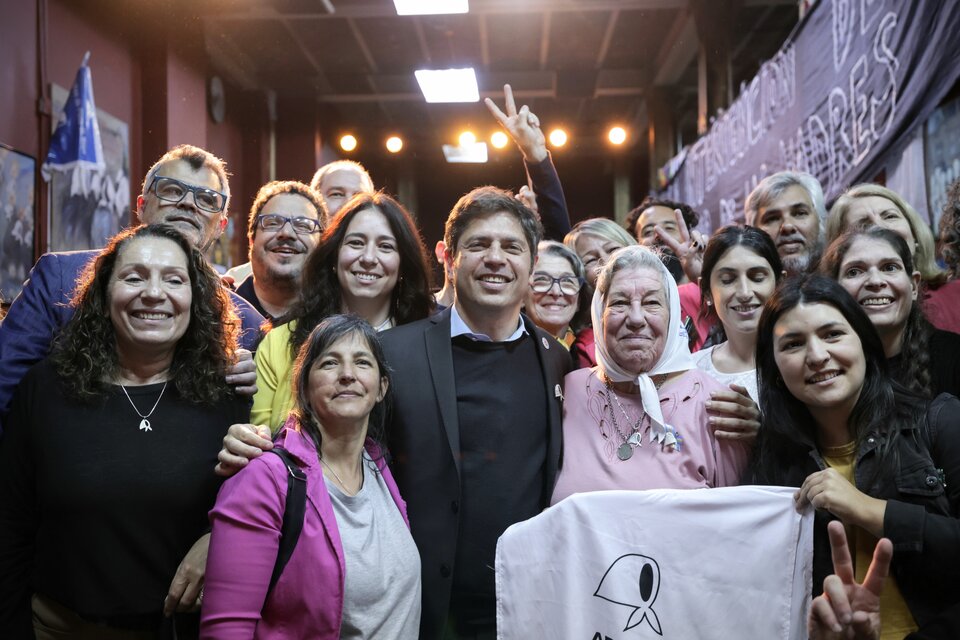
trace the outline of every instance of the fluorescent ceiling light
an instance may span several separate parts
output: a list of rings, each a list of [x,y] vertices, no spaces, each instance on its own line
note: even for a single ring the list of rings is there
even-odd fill
[[[483,142],[476,142],[470,145],[443,145],[443,151],[445,158],[448,163],[486,163],[488,159],[487,145]]]
[[[475,73],[473,68],[465,68],[463,69],[428,70],[416,70],[415,75],[427,103],[479,102],[479,92]]]
[[[398,15],[418,15],[445,14],[468,13],[469,9],[468,4],[468,0],[394,0]]]

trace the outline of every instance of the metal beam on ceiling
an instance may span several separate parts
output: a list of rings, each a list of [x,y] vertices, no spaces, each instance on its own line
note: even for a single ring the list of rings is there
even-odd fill
[[[553,12],[575,12],[584,13],[613,11],[682,9],[688,7],[688,0],[595,0],[589,3],[582,0],[528,0],[522,3],[515,0],[470,0],[469,15]],[[291,12],[282,14],[285,18],[293,20],[317,20],[343,18],[362,18],[397,17],[395,9],[388,3],[377,0],[371,3],[360,0],[337,0],[334,12]],[[278,13],[274,8],[259,3],[245,10],[221,11],[204,16],[210,20],[225,21],[276,18]],[[797,0],[743,0],[743,6],[797,6]]]

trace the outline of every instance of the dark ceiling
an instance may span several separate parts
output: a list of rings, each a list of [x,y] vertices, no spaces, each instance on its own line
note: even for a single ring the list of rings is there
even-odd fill
[[[502,102],[502,85],[510,82],[520,103],[529,104],[547,128],[559,124],[572,134],[568,153],[586,157],[600,153],[607,128],[616,122],[631,128],[630,154],[645,155],[647,115],[644,94],[652,87],[666,87],[675,104],[674,119],[679,145],[691,142],[696,135],[699,39],[694,10],[687,0],[471,0],[468,15],[397,16],[392,0],[235,0],[219,4],[203,17],[205,45],[213,70],[242,89],[295,93],[318,101],[340,129],[355,132],[361,139],[397,133],[422,154],[440,153],[440,144],[453,142],[460,128],[472,125],[482,139],[496,128],[481,104],[426,104],[412,72],[419,68],[475,67],[481,95]],[[762,61],[775,53],[797,22],[797,0],[695,0],[699,2],[724,2],[730,21],[716,27],[728,30],[733,90],[754,75]]]

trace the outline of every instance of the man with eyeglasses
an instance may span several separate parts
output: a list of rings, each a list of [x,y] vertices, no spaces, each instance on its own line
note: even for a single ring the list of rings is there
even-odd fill
[[[69,305],[77,279],[86,265],[98,255],[97,250],[45,254],[38,260],[18,297],[14,300],[6,317],[0,325],[0,420],[6,412],[14,390],[29,368],[47,356],[53,340],[74,313]],[[147,172],[141,195],[137,199],[137,215],[142,224],[168,223],[176,227],[199,249],[206,250],[220,235],[226,226],[229,186],[224,163],[211,153],[191,145],[181,145],[165,153]],[[240,296],[230,292],[234,308],[242,322],[240,359],[226,379],[239,393],[252,395],[256,389],[256,375],[250,351],[255,348],[264,318]]]
[[[306,184],[294,181],[273,181],[261,187],[250,210],[248,233],[250,263],[253,271],[237,287],[236,292],[268,319],[275,320],[289,311],[298,295],[303,267],[310,252],[317,246],[322,230],[323,205],[318,195]]]

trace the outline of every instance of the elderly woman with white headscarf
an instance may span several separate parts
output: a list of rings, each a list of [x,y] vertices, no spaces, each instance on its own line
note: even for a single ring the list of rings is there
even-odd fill
[[[644,247],[632,246],[615,251],[599,276],[592,304],[592,316],[596,337],[597,367],[575,371],[566,376],[563,425],[564,459],[551,500],[551,505],[574,493],[618,489],[638,490],[670,488],[681,489],[737,485],[750,452],[744,442],[717,438],[708,421],[707,407],[711,392],[725,389],[717,380],[696,367],[689,351],[687,335],[680,320],[679,294],[676,283],[655,253]]]

